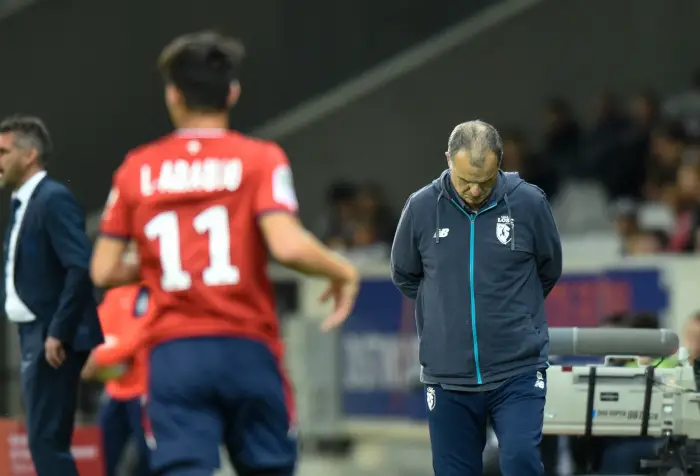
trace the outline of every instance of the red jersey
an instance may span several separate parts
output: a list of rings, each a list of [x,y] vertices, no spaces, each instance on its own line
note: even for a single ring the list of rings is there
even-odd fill
[[[148,321],[150,309],[148,289],[139,285],[130,285],[112,289],[108,291],[98,309],[101,327],[105,335],[105,342],[97,347],[93,354],[95,360],[101,366],[110,366],[122,364],[128,365],[128,370],[121,377],[107,381],[105,388],[108,394],[113,398],[121,400],[126,400],[142,396],[146,392],[147,378],[147,350],[140,342],[141,327]]]
[[[151,290],[155,308],[149,331],[152,345],[168,340],[200,336],[223,336],[246,337],[273,344],[280,338],[272,286],[267,274],[268,257],[263,235],[258,225],[258,218],[266,212],[281,211],[296,213],[297,203],[288,161],[282,149],[274,143],[250,138],[239,133],[221,130],[179,131],[131,152],[114,175],[112,190],[102,218],[101,231],[104,235],[136,240],[140,259],[141,277]]]

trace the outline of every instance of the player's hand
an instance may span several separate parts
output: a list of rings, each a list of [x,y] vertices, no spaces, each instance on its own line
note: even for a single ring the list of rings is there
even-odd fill
[[[94,356],[91,352],[81,372],[81,378],[84,380],[92,380],[96,378],[99,368],[94,358]]]
[[[354,269],[352,275],[349,279],[343,280],[332,280],[328,288],[321,296],[320,301],[323,302],[333,299],[334,303],[334,311],[323,322],[321,327],[322,331],[326,332],[339,326],[348,318],[354,307],[359,289],[359,273]]]
[[[45,356],[48,363],[54,368],[60,367],[65,360],[66,357],[65,350],[62,343],[57,339],[53,337],[49,336],[45,342]]]

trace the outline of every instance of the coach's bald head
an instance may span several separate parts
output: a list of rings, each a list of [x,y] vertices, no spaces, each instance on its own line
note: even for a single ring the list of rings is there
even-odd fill
[[[476,210],[487,200],[497,181],[503,150],[503,142],[497,130],[491,125],[478,120],[463,123],[456,126],[450,135],[446,154],[452,183],[456,191],[469,207]]]

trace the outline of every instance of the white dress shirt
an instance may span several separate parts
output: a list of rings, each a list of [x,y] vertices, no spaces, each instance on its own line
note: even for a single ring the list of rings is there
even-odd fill
[[[11,231],[8,249],[8,257],[5,270],[6,299],[4,305],[5,311],[10,321],[21,323],[33,322],[37,318],[22,301],[17,293],[14,281],[15,259],[15,253],[19,234],[26,209],[35,189],[41,181],[48,174],[44,171],[40,171],[34,175],[21,186],[17,191],[12,194],[12,199],[18,199],[20,203],[15,215],[15,220]]]

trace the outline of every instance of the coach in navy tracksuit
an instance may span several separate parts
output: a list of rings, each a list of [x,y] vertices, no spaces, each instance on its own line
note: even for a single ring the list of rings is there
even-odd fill
[[[544,311],[544,300],[562,274],[562,259],[560,238],[544,193],[515,174],[500,171],[502,142],[495,128],[479,120],[458,125],[451,135],[447,152],[449,168],[435,181],[412,195],[404,208],[392,248],[391,261],[392,280],[404,295],[416,300],[416,317],[420,343],[421,378],[425,386],[435,476],[479,476],[483,475],[482,454],[486,440],[487,417],[491,420],[499,441],[501,470],[504,476],[544,476],[539,449],[542,433],[548,351],[548,329]]]

